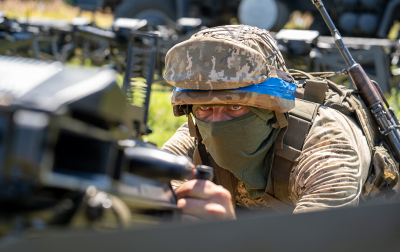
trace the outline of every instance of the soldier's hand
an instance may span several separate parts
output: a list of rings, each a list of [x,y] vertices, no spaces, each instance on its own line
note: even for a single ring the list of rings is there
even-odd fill
[[[178,198],[178,206],[182,208],[183,214],[183,220],[187,221],[210,220],[235,219],[235,214],[231,199],[231,195],[230,192],[221,186],[217,185],[210,181],[206,180],[191,180],[184,183],[174,191]]]

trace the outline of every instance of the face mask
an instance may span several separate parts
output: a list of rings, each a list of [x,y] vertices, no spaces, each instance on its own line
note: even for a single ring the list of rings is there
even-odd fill
[[[275,129],[270,126],[273,122],[274,115],[273,111],[251,107],[247,107],[251,112],[240,117],[227,121],[206,123],[196,118],[196,122],[204,144],[215,161],[220,166],[232,172],[239,180],[243,182],[250,197],[255,198],[261,197],[270,189],[271,183],[270,175],[274,151],[274,142],[280,129]]]

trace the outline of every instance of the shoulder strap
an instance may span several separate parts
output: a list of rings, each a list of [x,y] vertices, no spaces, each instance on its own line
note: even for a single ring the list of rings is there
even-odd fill
[[[326,80],[319,80],[313,79],[315,80],[307,80],[305,85],[304,96],[304,100],[305,100],[321,104],[323,104],[325,97],[325,95],[328,89],[328,84]]]
[[[316,103],[298,99],[296,99],[295,108],[289,111],[289,124],[286,129],[282,129],[281,131],[286,131],[284,136],[282,145],[277,144],[276,146],[274,159],[272,167],[272,177],[277,180],[287,183],[289,182],[290,174],[295,161],[300,155],[305,140],[317,114],[317,111],[320,105]]]
[[[262,197],[271,207],[273,209],[278,213],[281,214],[286,214],[293,213],[294,207],[283,202],[274,197],[267,193],[265,193]]]

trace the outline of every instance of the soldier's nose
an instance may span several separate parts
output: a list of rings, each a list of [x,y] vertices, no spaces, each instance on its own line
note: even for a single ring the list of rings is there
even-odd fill
[[[212,122],[218,122],[228,120],[224,117],[226,117],[224,111],[224,107],[214,107],[213,109],[213,113]]]

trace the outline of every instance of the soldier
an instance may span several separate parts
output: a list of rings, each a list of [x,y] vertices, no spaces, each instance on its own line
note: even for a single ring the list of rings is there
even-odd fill
[[[175,87],[172,96],[172,104],[176,115],[187,114],[188,120],[162,148],[171,153],[188,156],[196,164],[211,165],[214,169],[215,177],[213,182],[196,180],[181,182],[174,181],[178,199],[178,206],[182,207],[185,218],[190,220],[207,219],[235,219],[235,206],[257,209],[296,213],[358,205],[363,187],[368,175],[371,159],[371,152],[363,132],[353,118],[330,108],[294,97],[297,85],[287,69],[283,58],[274,40],[268,31],[249,26],[224,26],[206,29],[195,34],[188,40],[174,46],[166,55],[166,70],[164,78]],[[321,92],[309,83],[308,96],[316,97],[321,96]]]

